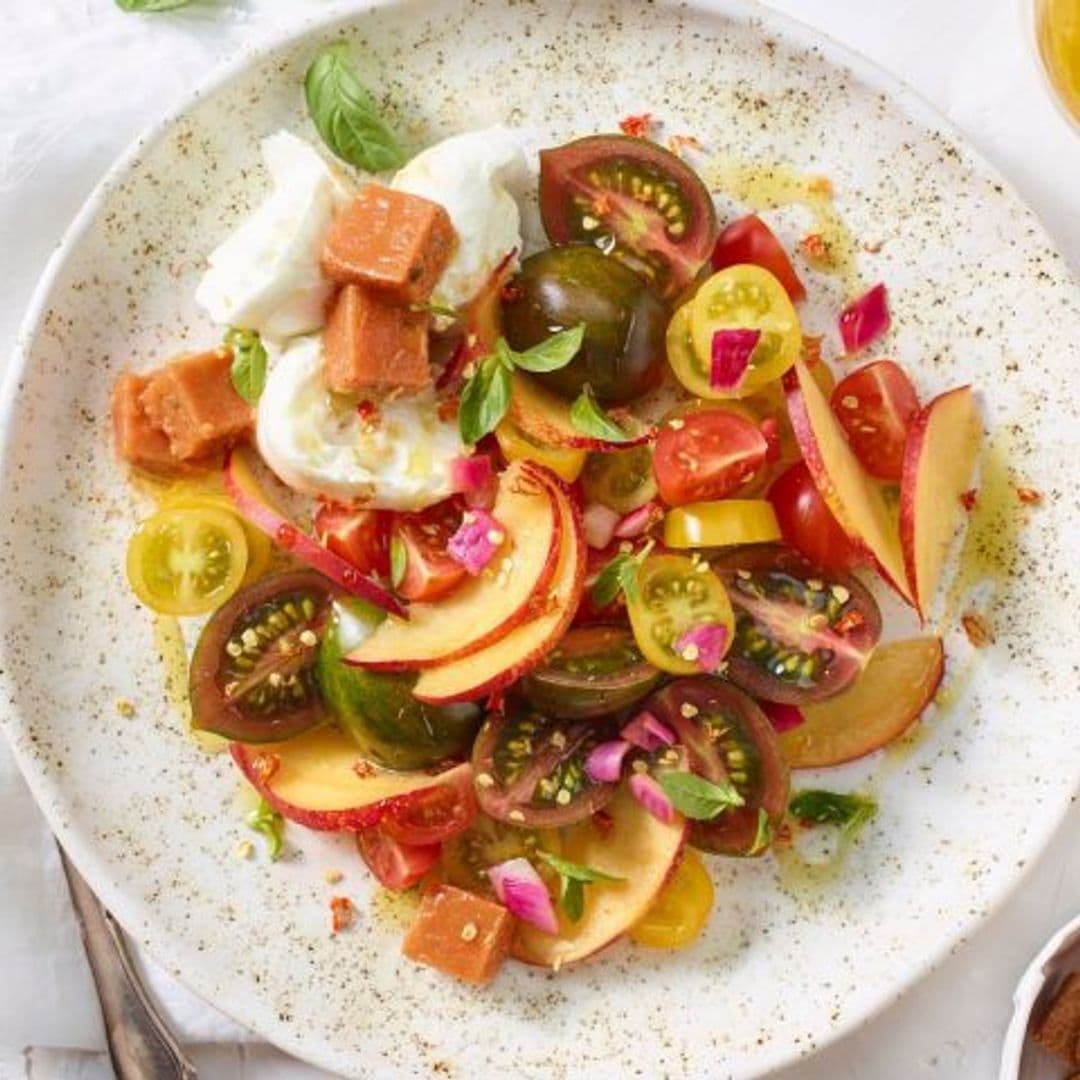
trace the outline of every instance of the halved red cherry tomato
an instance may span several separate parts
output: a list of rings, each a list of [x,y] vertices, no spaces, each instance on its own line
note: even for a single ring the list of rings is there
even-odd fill
[[[405,800],[402,806],[391,810],[380,824],[388,835],[402,844],[413,846],[424,846],[442,843],[471,827],[478,811],[471,775],[462,775],[460,781],[434,786],[415,797]]]
[[[793,302],[805,299],[806,291],[795,271],[786,251],[768,226],[755,214],[750,214],[728,224],[719,235],[712,256],[712,265],[715,271],[739,264],[750,263],[766,269],[778,279]]]
[[[900,482],[907,430],[919,408],[916,392],[906,372],[895,362],[887,359],[872,362],[850,373],[836,385],[831,398],[832,407],[855,454],[868,472],[882,480]]]
[[[662,295],[673,296],[693,280],[713,249],[717,227],[714,205],[709,192],[695,172],[678,157],[649,140],[617,135],[590,136],[540,153],[540,208],[544,228],[553,244],[590,243],[625,263]]]
[[[715,409],[693,412],[669,421],[661,426],[654,448],[653,465],[661,498],[670,506],[725,498],[753,481],[765,465],[769,448],[767,439],[753,422],[732,411]]]
[[[805,463],[800,460],[787,468],[774,482],[768,492],[784,541],[816,566],[832,571],[849,571],[865,564],[866,560],[838,523],[817,488]]]
[[[365,574],[374,573],[383,577],[388,576],[390,570],[389,545],[391,515],[383,511],[367,509],[355,509],[325,502],[318,509],[314,518],[314,532],[324,546],[352,564]]]
[[[393,537],[404,546],[405,568],[403,579],[396,586],[397,594],[408,601],[429,601],[445,595],[462,583],[467,575],[465,568],[447,553],[447,543],[460,524],[462,509],[458,501],[450,499],[418,514],[399,515],[394,522]]]
[[[395,891],[403,891],[418,883],[438,861],[441,851],[440,845],[414,846],[403,844],[389,835],[379,824],[358,832],[356,838],[358,850],[366,865],[376,878],[385,888]]]

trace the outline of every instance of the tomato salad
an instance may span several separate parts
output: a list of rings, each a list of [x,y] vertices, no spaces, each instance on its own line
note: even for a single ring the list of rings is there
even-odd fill
[[[843,764],[903,735],[931,702],[944,668],[941,640],[929,634],[885,643],[875,580],[925,617],[933,601],[974,466],[981,428],[969,386],[923,402],[900,362],[867,356],[890,323],[887,289],[877,284],[835,314],[839,381],[799,318],[815,280],[756,214],[720,222],[710,190],[686,160],[646,137],[600,133],[539,151],[537,195],[548,246],[523,250],[518,202],[537,181],[522,133],[505,126],[454,136],[408,159],[363,93],[340,45],[317,57],[305,85],[313,120],[336,159],[284,132],[262,146],[273,190],[211,255],[196,298],[224,334],[219,345],[119,379],[112,401],[117,451],[159,506],[132,536],[126,571],[138,598],[162,616],[207,616],[189,665],[193,728],[224,738],[241,773],[262,800],[251,824],[275,836],[278,822],[354,835],[359,856],[385,889],[419,891],[419,910],[403,944],[407,956],[474,983],[491,979],[507,956],[556,970],[626,936],[645,946],[680,948],[700,934],[714,900],[709,858],[762,856],[806,821],[836,825],[848,836],[874,812],[871,801],[846,793],[791,790],[792,770]],[[374,143],[352,140],[332,109],[365,108]]]

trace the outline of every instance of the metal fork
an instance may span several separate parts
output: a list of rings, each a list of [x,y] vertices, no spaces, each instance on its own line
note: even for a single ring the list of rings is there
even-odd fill
[[[165,1021],[149,997],[136,968],[121,929],[60,848],[61,858],[101,1006],[111,1061],[119,1080],[196,1080],[197,1072],[185,1056]]]

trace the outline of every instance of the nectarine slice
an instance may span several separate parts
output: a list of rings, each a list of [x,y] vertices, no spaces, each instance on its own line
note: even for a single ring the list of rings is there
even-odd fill
[[[958,524],[963,515],[960,497],[970,486],[981,437],[981,427],[973,394],[969,385],[946,392],[934,399],[914,418],[905,442],[900,505],[900,534],[907,575],[917,607],[924,616],[932,601]]]
[[[911,601],[911,590],[908,584],[898,531],[881,488],[865,472],[849,445],[824,393],[803,361],[796,361],[793,374],[786,382],[788,411],[797,442],[815,484],[836,519],[850,539],[871,557],[881,573],[905,599]]]
[[[252,745],[232,743],[229,751],[246,778],[265,800],[287,819],[313,829],[325,831],[359,830],[376,824],[390,808],[440,783],[456,783],[462,772],[471,768],[466,762],[440,774],[391,772],[373,766],[359,754],[355,743],[335,728],[325,727],[280,743]]]
[[[944,670],[942,641],[936,637],[921,637],[891,643],[877,647],[861,677],[848,688],[830,699],[800,707],[804,723],[779,735],[782,753],[792,768],[812,768],[838,765],[878,750],[904,733],[919,717],[936,691]]]
[[[476,700],[497,692],[537,666],[559,642],[570,625],[583,592],[587,554],[580,514],[560,487],[552,493],[560,509],[562,538],[555,577],[541,599],[535,600],[536,615],[488,646],[465,657],[423,671],[412,692],[417,699],[434,705]],[[551,484],[558,485],[552,476]]]
[[[506,543],[483,574],[470,579],[446,597],[430,602],[410,605],[408,623],[388,617],[372,635],[346,657],[346,662],[375,669],[402,670],[426,668],[477,653],[544,609],[548,590],[556,571],[561,544],[562,522],[553,487],[536,476],[536,470],[525,462],[515,462],[503,474],[492,515],[507,534]]]
[[[588,957],[623,935],[645,915],[668,879],[681,852],[686,834],[686,821],[679,814],[671,825],[662,823],[637,802],[623,784],[606,808],[611,820],[611,828],[602,832],[589,820],[565,831],[561,857],[624,880],[586,886],[583,916],[575,924],[559,913],[560,932],[556,937],[525,924],[519,925],[512,951],[516,958],[527,963],[554,969]]]

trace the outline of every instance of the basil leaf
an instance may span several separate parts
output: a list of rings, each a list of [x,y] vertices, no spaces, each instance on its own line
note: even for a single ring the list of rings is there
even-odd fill
[[[406,158],[389,126],[381,118],[374,100],[359,80],[348,60],[349,46],[343,42],[327,47],[317,56],[308,69],[305,79],[305,97],[312,120],[324,141],[334,154],[348,163],[368,172],[381,172],[398,168],[405,162]]]
[[[841,835],[846,839],[850,839],[877,813],[877,804],[873,799],[857,794],[846,794],[820,790],[806,790],[794,794],[789,803],[789,812],[800,821],[809,821],[818,824],[832,824],[840,827]]]
[[[571,922],[579,922],[584,910],[584,886],[581,881],[573,878],[563,877],[562,882],[561,902],[564,910]]]
[[[249,828],[263,836],[266,841],[270,859],[275,862],[281,855],[283,848],[284,818],[272,809],[265,799],[261,799],[258,807],[247,815],[246,822]]]
[[[390,563],[391,583],[394,588],[399,587],[405,576],[407,565],[407,553],[404,543],[396,533],[392,538],[390,544]]]
[[[455,322],[459,319],[461,314],[456,308],[429,301],[427,302],[417,302],[409,304],[409,310],[418,313],[425,313],[435,316],[441,317]]]
[[[623,575],[626,565],[632,562],[631,554],[623,553],[618,555],[601,570],[591,588],[590,597],[593,606],[597,608],[603,608],[613,603],[624,586]]]
[[[678,771],[658,773],[656,779],[677,810],[692,820],[712,820],[728,809],[744,806],[744,800],[735,787],[728,781],[718,784],[691,773]]]
[[[232,350],[233,358],[230,370],[230,379],[237,392],[244,400],[253,405],[257,402],[265,386],[267,367],[267,354],[257,331],[230,328],[224,338],[224,344]]]
[[[178,9],[190,4],[193,0],[116,0],[117,6],[122,10],[128,12],[160,12]]]
[[[510,352],[514,366],[531,373],[542,373],[556,371],[568,365],[581,348],[585,331],[585,323],[560,332],[523,352]]]
[[[511,394],[511,382],[510,373],[495,356],[489,356],[482,361],[474,374],[464,386],[459,407],[459,428],[464,442],[474,446],[483,436],[492,432],[509,410]]]
[[[584,434],[610,442],[624,442],[629,440],[630,436],[611,420],[595,400],[591,386],[587,383],[579,396],[570,407],[570,420],[573,427]]]
[[[537,855],[560,874],[562,878],[582,883],[611,882],[618,882],[626,879],[607,874],[583,865],[574,863],[545,851],[538,851]]]

